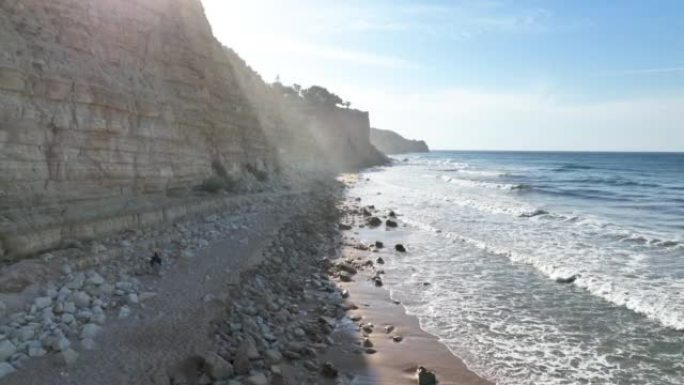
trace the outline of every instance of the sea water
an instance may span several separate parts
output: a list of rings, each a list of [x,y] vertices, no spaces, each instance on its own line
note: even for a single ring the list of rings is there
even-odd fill
[[[386,286],[421,322],[423,328],[436,335],[473,370],[500,384],[639,384],[684,384],[684,154],[495,152],[434,152],[395,157],[393,166],[368,170],[350,193],[368,204],[400,214],[402,237],[410,252],[386,260]]]

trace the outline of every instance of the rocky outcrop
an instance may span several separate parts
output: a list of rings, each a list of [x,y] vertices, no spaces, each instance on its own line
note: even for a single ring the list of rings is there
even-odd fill
[[[8,0],[0,3],[0,127],[0,259],[12,259],[83,237],[94,237],[114,231],[166,221],[168,211],[198,212],[207,196],[197,196],[192,188],[202,185],[246,191],[260,190],[288,178],[287,172],[307,167],[321,173],[372,164],[384,160],[368,142],[368,114],[340,109],[289,112],[282,96],[269,94],[268,87],[237,56],[224,48],[213,36],[199,0]],[[305,127],[294,123],[309,122]],[[319,130],[312,136],[312,126]]]
[[[381,151],[386,154],[414,153],[423,152],[429,152],[429,148],[425,142],[421,140],[409,140],[394,132],[389,130],[384,130],[372,128],[370,132],[370,139],[372,144]]]

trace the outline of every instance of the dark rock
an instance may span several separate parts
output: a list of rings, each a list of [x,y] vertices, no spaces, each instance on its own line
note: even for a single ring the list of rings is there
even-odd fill
[[[329,378],[337,378],[339,374],[338,370],[337,369],[333,364],[329,362],[326,362],[322,364],[321,369],[321,373],[324,377]]]
[[[352,228],[352,226],[345,224],[339,224],[339,229],[344,231],[345,230],[351,230]]]
[[[389,214],[390,217],[392,218],[396,218],[396,213],[394,211],[390,211]]]
[[[418,369],[418,385],[437,385],[437,379],[435,374],[425,368],[421,366]]]
[[[379,264],[383,264],[385,263],[383,258],[382,257],[378,257],[376,260],[376,263]]]
[[[392,337],[392,339],[395,343],[399,343],[402,342],[403,338],[404,337],[396,335]]]
[[[382,220],[380,218],[376,217],[372,217],[368,219],[367,224],[372,227],[377,227],[381,225],[382,224]]]
[[[372,214],[368,209],[364,208],[362,211],[362,213],[365,217],[369,217],[373,215]]]
[[[575,282],[579,275],[576,274],[569,277],[560,277],[556,279],[556,282],[562,284],[569,284]]]
[[[406,252],[406,251],[405,247],[401,244],[396,244],[395,246],[395,250],[399,252]]]
[[[392,228],[396,228],[398,226],[397,222],[388,219],[385,223],[387,227]]]
[[[384,246],[383,242],[379,241],[376,241],[375,243],[375,247],[379,249],[384,247]]]
[[[383,285],[383,284],[382,280],[378,277],[374,277],[373,280],[374,283],[376,287],[382,287]]]

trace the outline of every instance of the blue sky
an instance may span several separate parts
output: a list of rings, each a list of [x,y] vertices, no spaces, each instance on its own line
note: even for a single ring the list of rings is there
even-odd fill
[[[216,37],[236,51],[269,82],[279,75],[284,83],[322,84],[352,102],[353,107],[370,111],[372,126],[394,130],[408,137],[426,139],[432,148],[449,149],[684,151],[684,1],[577,1],[485,0],[481,1],[327,0],[202,0]]]

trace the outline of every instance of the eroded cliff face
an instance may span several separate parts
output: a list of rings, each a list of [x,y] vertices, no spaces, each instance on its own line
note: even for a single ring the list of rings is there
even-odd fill
[[[313,138],[296,123],[310,119],[328,119],[313,112],[309,117],[287,112],[283,102],[267,92],[267,86],[233,55],[214,38],[199,0],[7,0],[0,2],[0,216],[0,258],[14,258],[59,245],[70,239],[96,236],[113,231],[152,224],[212,207],[207,198],[194,196],[190,190],[215,174],[238,181],[245,192],[259,188],[265,181],[283,179],[281,171],[305,164],[323,172],[336,170],[334,162],[316,162],[327,150],[319,143],[345,143],[335,148],[338,154],[350,144],[370,154],[368,138],[358,134],[369,124],[341,111],[333,112],[334,124],[321,123],[322,131],[346,125],[349,134],[335,132],[336,137]],[[338,159],[355,158],[349,152]]]

